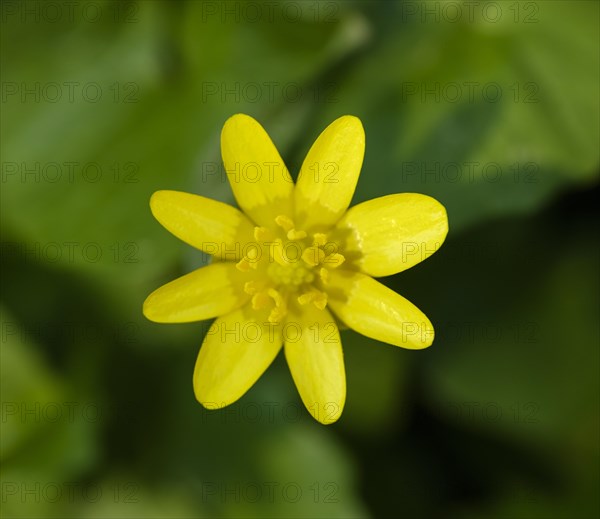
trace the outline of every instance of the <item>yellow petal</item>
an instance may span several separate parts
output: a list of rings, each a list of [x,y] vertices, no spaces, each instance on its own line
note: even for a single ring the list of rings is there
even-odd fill
[[[266,319],[258,317],[258,313],[246,306],[216,320],[211,327],[205,338],[197,359],[193,379],[194,389],[197,400],[209,409],[222,407],[233,403],[246,393],[251,386],[256,382],[276,357],[281,348],[281,327],[265,324]]]
[[[343,244],[343,250],[357,258],[357,264],[364,273],[377,277],[391,275],[407,269],[422,261],[431,255],[441,246],[448,232],[448,222],[445,208],[436,200],[427,195],[408,193],[380,197],[357,205],[348,210],[336,227],[335,234]]]
[[[342,347],[337,325],[327,309],[318,309],[311,304],[302,309],[301,317],[288,319],[283,329],[284,349],[287,362],[296,386],[304,404],[315,419],[324,424],[333,423],[340,417],[345,403],[346,386]]]
[[[151,293],[144,302],[143,313],[150,321],[166,323],[193,322],[212,318],[228,313],[244,304],[250,297],[243,291],[243,279],[233,263],[225,263],[221,262],[203,267],[166,284]]]
[[[178,238],[199,249],[220,259],[238,260],[242,257],[244,244],[252,241],[254,228],[249,219],[239,210],[229,205],[197,195],[181,192],[164,190],[155,192],[151,197],[150,204],[153,215],[163,226]]]
[[[434,338],[433,326],[425,315],[409,301],[369,276],[356,272],[335,270],[330,272],[329,282],[325,289],[329,295],[329,306],[346,325],[365,336],[390,344],[410,349],[422,349],[431,345]]]
[[[253,118],[243,114],[236,114],[227,120],[221,133],[221,148],[224,165],[235,197],[240,207],[256,224],[270,228],[277,216],[287,212],[291,213],[291,207],[293,191],[293,182],[285,165],[275,146],[262,126]]]
[[[362,165],[365,146],[365,137],[363,128],[359,119],[353,116],[343,116],[332,123],[321,133],[309,151],[302,166],[294,193],[297,223],[299,228],[310,230],[312,226],[327,227],[336,223],[348,207],[354,193]]]

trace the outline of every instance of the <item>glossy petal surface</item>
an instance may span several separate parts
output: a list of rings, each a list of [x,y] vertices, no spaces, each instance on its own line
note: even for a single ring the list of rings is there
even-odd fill
[[[434,338],[434,329],[428,318],[414,304],[369,276],[357,272],[335,271],[331,273],[327,290],[329,297],[329,304],[334,312],[347,326],[368,337],[390,344],[410,349],[422,349],[431,345]]]
[[[305,406],[315,419],[324,424],[333,423],[340,417],[345,403],[346,385],[342,348],[338,328],[328,309],[321,310],[309,304],[304,307],[301,315],[296,319],[289,320],[284,329],[284,351],[292,376]]]
[[[328,227],[336,223],[349,206],[356,187],[363,161],[365,146],[364,130],[359,119],[353,116],[343,116],[331,123],[319,136],[310,149],[303,163],[294,192],[297,222],[306,229]]]
[[[165,190],[156,192],[151,196],[150,204],[153,215],[167,230],[183,241],[207,253],[220,258],[239,259],[244,244],[253,239],[253,226],[249,219],[239,210],[227,204],[197,195],[182,192]]]
[[[442,244],[448,232],[448,223],[445,208],[436,200],[426,195],[407,193],[389,195],[364,202],[349,209],[338,224],[336,230],[344,251],[349,257],[354,256],[358,267],[365,273],[376,277],[392,275],[407,269],[422,261],[437,251]]]
[[[143,310],[144,315],[152,321],[166,323],[188,322],[204,320],[228,313],[244,304],[250,298],[242,289],[239,272],[233,263],[217,263],[203,267],[163,285],[148,296],[144,303]]]
[[[253,118],[243,114],[236,114],[227,120],[221,133],[221,150],[225,169],[236,200],[240,207],[256,224],[270,226],[278,215],[285,214],[292,216],[292,204],[293,182],[285,165],[278,151],[263,127]]]
[[[246,306],[216,320],[211,327],[205,338],[197,359],[193,379],[194,390],[197,400],[208,408],[216,408],[228,405],[236,401],[248,391],[274,360],[281,348],[282,341],[280,327],[264,325],[265,319],[260,319],[256,313]]]

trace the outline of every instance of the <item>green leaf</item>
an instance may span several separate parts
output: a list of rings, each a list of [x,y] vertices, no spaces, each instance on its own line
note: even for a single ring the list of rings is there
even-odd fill
[[[300,129],[277,114],[292,98],[302,112],[312,98],[307,86],[327,63],[344,55],[358,44],[346,29],[353,24],[350,16],[341,13],[332,24],[319,18],[282,23],[265,23],[261,31],[254,31],[254,25],[233,17],[207,16],[205,5],[198,1],[177,5],[158,2],[138,3],[133,23],[89,23],[80,16],[60,18],[57,23],[25,16],[25,21],[12,17],[4,39],[19,38],[19,60],[6,59],[7,45],[3,46],[3,78],[6,90],[2,121],[3,190],[2,195],[2,223],[16,245],[38,261],[81,271],[115,294],[117,286],[137,306],[149,289],[165,280],[166,269],[181,269],[182,253],[188,247],[175,239],[152,218],[148,205],[150,194],[159,189],[180,189],[232,202],[232,196],[221,165],[218,137],[224,121],[234,113],[242,111],[258,117],[283,144]],[[285,30],[302,38],[302,46],[276,44]],[[112,3],[97,4],[106,13],[116,9]],[[28,38],[31,32],[41,32],[46,38]],[[299,88],[303,94],[298,101],[292,92]],[[264,59],[253,59],[264,52]]]
[[[599,129],[599,47],[593,43],[598,32],[599,7],[596,2],[569,2],[566,15],[563,2],[495,4],[503,13],[498,22],[486,20],[497,15],[481,13],[488,4],[477,4],[471,20],[467,6],[462,4],[462,17],[453,23],[453,15],[431,14],[447,11],[440,2],[390,4],[385,15],[372,14],[372,32],[378,31],[367,48],[341,70],[333,70],[324,78],[336,83],[336,102],[314,107],[313,118],[295,158],[299,162],[315,137],[331,120],[347,112],[361,117],[366,131],[366,156],[354,203],[394,192],[421,192],[438,198],[448,209],[451,232],[496,216],[533,211],[548,201],[553,194],[574,184],[585,184],[597,177]]]

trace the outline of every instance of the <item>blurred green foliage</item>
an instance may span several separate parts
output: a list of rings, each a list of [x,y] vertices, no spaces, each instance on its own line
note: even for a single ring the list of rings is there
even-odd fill
[[[2,2],[2,330],[1,359],[2,441],[2,517],[424,517],[558,518],[598,516],[599,404],[597,195],[599,124],[599,3],[585,1],[443,2],[253,2],[147,1]],[[151,217],[147,200],[156,189],[179,189],[230,202],[233,196],[220,168],[219,133],[226,118],[239,111],[255,116],[270,133],[294,175],[315,136],[333,119],[347,113],[360,116],[366,130],[367,152],[354,203],[393,192],[421,192],[438,198],[448,209],[451,233],[444,247],[424,264],[383,281],[421,307],[438,329],[435,344],[424,352],[405,351],[343,331],[349,396],[342,420],[329,428],[315,423],[303,409],[281,356],[243,400],[225,410],[210,413],[194,401],[190,373],[207,323],[172,326],[151,324],[141,317],[141,302],[153,288],[207,261],[171,236]]]

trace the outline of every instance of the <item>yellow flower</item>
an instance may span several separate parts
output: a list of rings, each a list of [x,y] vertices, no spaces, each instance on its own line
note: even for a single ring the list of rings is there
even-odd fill
[[[371,277],[393,275],[422,261],[438,249],[448,232],[445,208],[432,198],[419,194],[393,194],[365,202],[348,209],[358,180],[365,149],[364,129],[358,117],[342,116],[324,130],[308,152],[295,185],[274,144],[259,123],[247,115],[235,114],[225,123],[220,140],[225,169],[240,210],[223,203],[192,194],[172,191],[157,191],[149,201],[154,216],[170,232],[187,243],[213,256],[212,263],[160,287],[145,300],[143,312],[152,321],[169,323],[199,321],[217,317],[206,336],[197,359],[193,379],[195,396],[206,408],[218,408],[235,402],[254,384],[283,348],[294,382],[307,409],[320,423],[334,423],[342,414],[346,392],[345,374],[338,322],[376,340],[411,349],[422,349],[432,344],[434,336],[432,324],[416,306]]]

